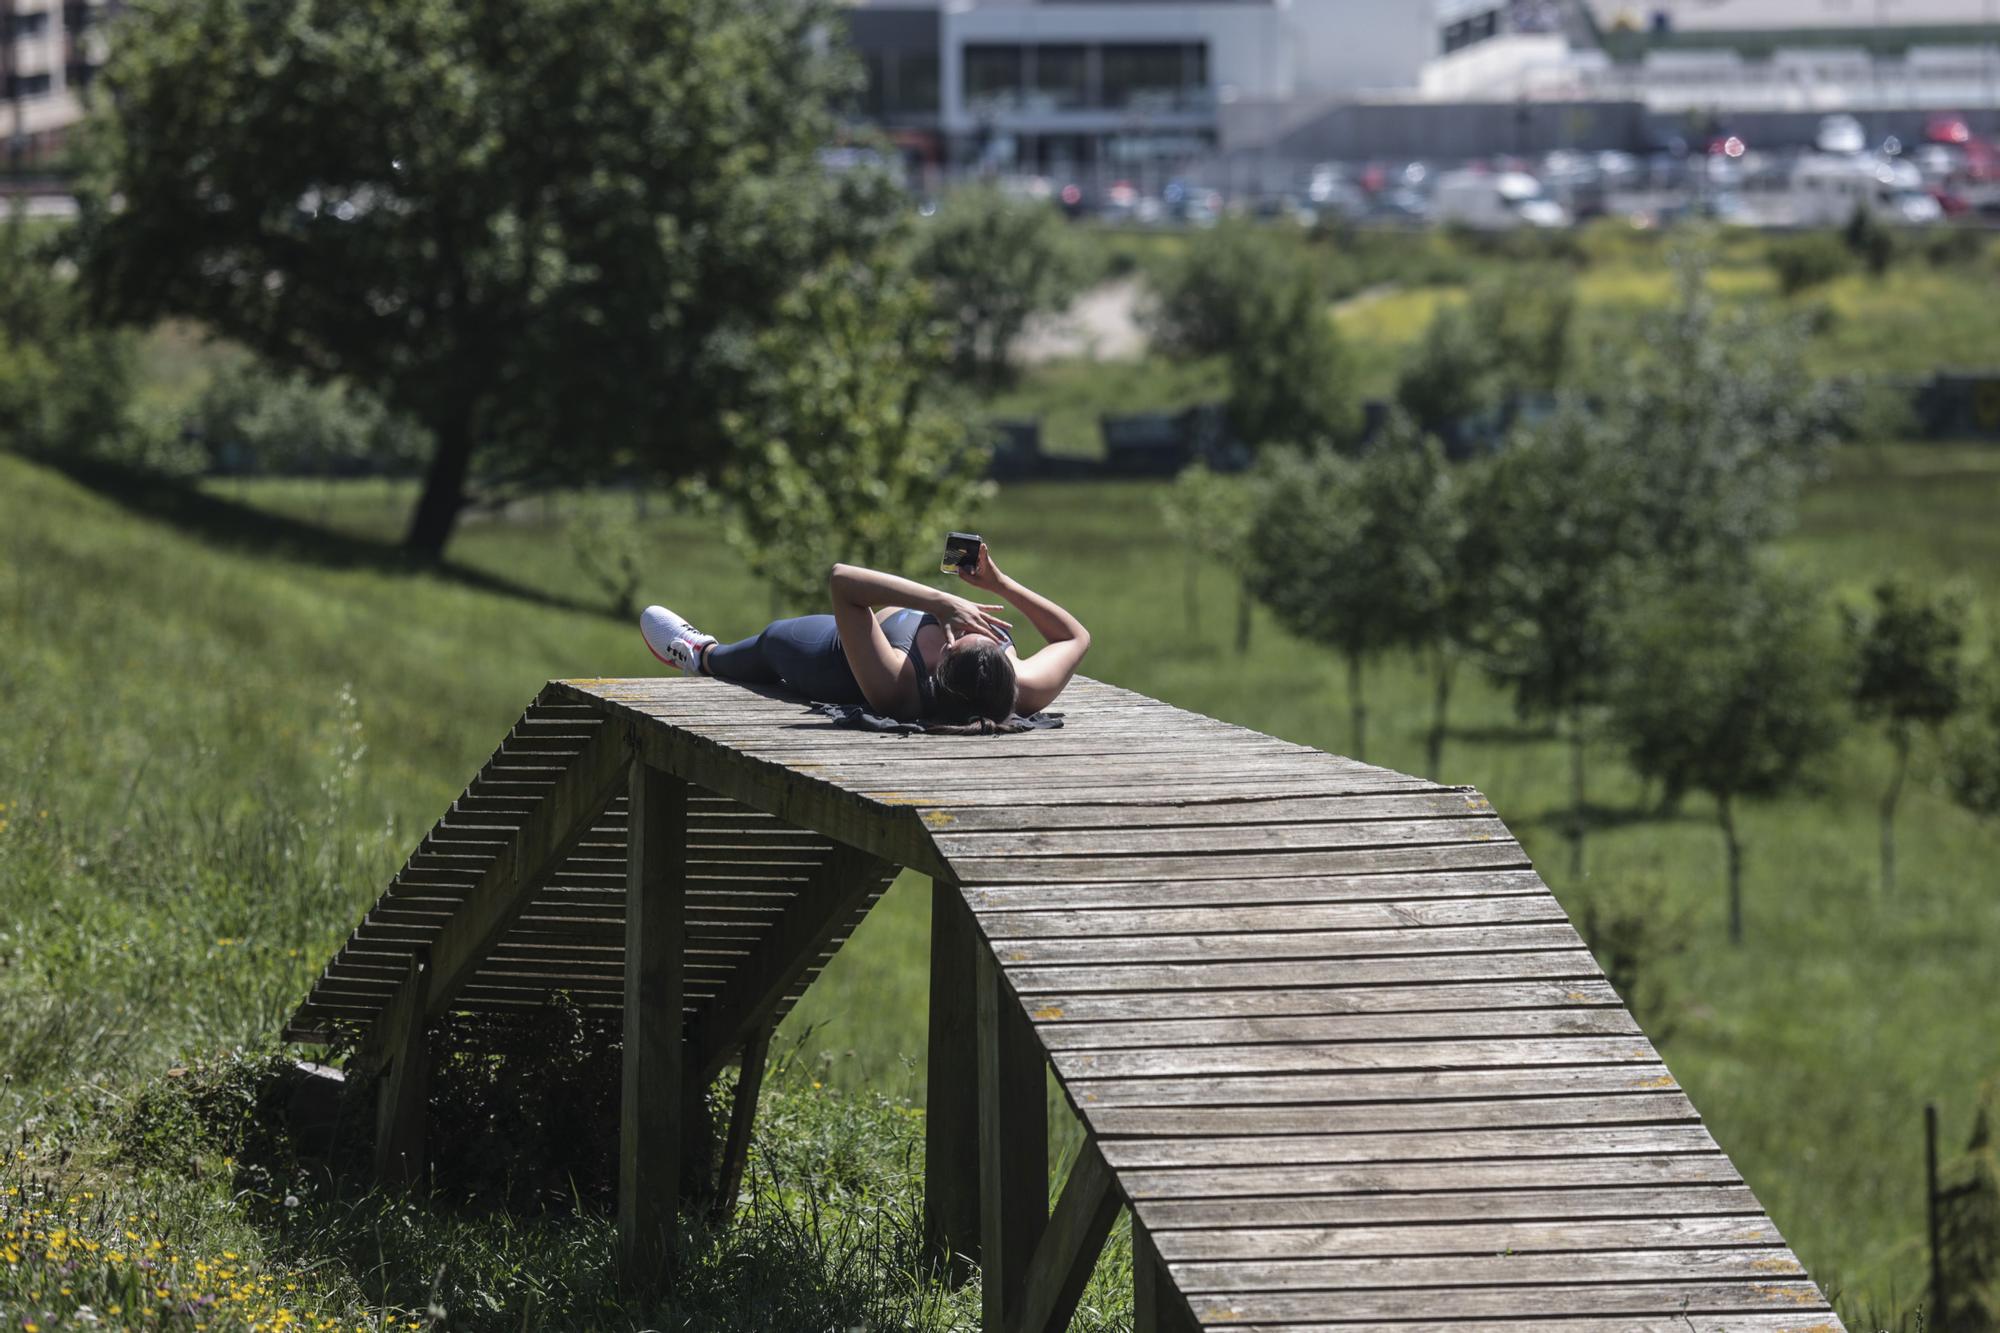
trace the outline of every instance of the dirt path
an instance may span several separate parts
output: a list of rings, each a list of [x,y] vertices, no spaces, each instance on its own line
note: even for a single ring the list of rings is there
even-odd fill
[[[1149,347],[1149,338],[1138,317],[1145,291],[1141,278],[1135,275],[1104,283],[1082,294],[1066,312],[1032,319],[1015,344],[1015,354],[1022,364],[1037,364],[1060,360],[1127,361],[1142,359]]]

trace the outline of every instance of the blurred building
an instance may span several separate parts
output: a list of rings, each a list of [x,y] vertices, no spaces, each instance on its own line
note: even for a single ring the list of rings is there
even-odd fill
[[[1413,90],[1440,40],[1431,0],[951,0],[857,0],[849,14],[850,34],[869,76],[864,111],[910,151],[947,166],[1045,172],[1122,170],[1199,154],[1263,130],[1305,107],[1370,91]]]
[[[81,119],[83,96],[106,57],[101,25],[120,0],[0,0],[0,133],[6,135],[7,163],[15,169],[37,166],[60,154],[71,127]]]

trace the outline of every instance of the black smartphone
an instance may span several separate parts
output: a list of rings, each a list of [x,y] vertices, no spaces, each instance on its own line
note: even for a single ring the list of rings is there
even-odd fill
[[[977,534],[952,531],[947,533],[941,565],[941,572],[959,572],[970,574],[978,567],[979,552],[983,539]]]

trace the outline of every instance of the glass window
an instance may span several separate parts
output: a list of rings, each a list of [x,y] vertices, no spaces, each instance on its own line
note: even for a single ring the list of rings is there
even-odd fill
[[[897,59],[896,109],[907,112],[935,114],[939,109],[939,63],[937,54],[933,51],[901,54]]]
[[[13,38],[33,38],[45,35],[48,26],[49,14],[46,10],[13,14],[9,16],[0,15],[0,34]]]
[[[1017,108],[1022,102],[1024,69],[1023,47],[1009,45],[969,45],[964,48],[964,99],[969,110],[1007,110]]]
[[[1206,104],[1207,56],[1205,44],[1147,44],[1143,45],[1107,45],[1103,51],[1103,83],[1105,104],[1111,107],[1158,110],[1188,109]]]
[[[862,63],[866,81],[860,93],[859,111],[865,116],[880,117],[889,106],[891,99],[889,90],[885,84],[883,59],[878,53],[869,52],[862,54]]]
[[[1034,103],[1039,110],[1078,110],[1090,105],[1088,81],[1088,49],[1081,45],[1040,45],[1035,48],[1035,72]]]

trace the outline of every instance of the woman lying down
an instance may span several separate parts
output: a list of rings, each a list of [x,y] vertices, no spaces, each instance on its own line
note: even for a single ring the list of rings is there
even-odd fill
[[[649,606],[641,616],[642,635],[655,657],[684,671],[746,684],[781,685],[822,704],[864,705],[872,713],[902,721],[962,722],[982,717],[998,724],[1017,714],[1029,716],[1050,706],[1073,676],[1090,643],[1089,633],[1071,613],[1002,573],[981,541],[974,565],[956,567],[962,581],[1001,598],[1004,603],[980,603],[894,575],[837,563],[828,579],[833,613],[777,620],[752,637],[724,645],[663,606]],[[1009,635],[1010,623],[996,616],[1009,605],[1026,617],[1047,644],[1021,660]]]

